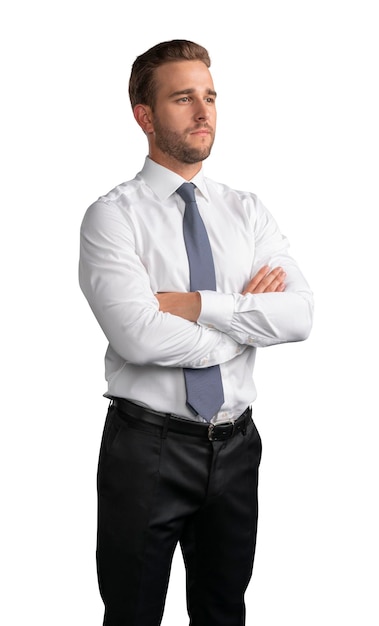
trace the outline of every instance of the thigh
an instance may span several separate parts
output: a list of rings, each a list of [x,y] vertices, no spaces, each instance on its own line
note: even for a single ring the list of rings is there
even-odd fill
[[[98,525],[97,558],[99,585],[105,608],[104,625],[109,626],[122,626],[126,624],[142,626],[157,626],[161,620],[171,560],[176,541],[174,534],[162,542],[157,528],[154,534],[151,528],[151,518],[154,511],[159,485],[159,471],[161,460],[162,440],[158,432],[147,432],[129,427],[114,407],[110,407],[105,425],[100,453],[98,473]],[[154,580],[149,568],[154,554]]]
[[[188,603],[192,626],[242,626],[245,622],[244,594],[251,576],[255,550],[258,512],[258,471],[261,455],[261,439],[255,426],[252,421],[248,427],[246,435],[240,434],[228,441],[214,444],[214,451],[207,498],[201,510],[187,522],[181,538],[181,545],[187,569],[187,585]]]

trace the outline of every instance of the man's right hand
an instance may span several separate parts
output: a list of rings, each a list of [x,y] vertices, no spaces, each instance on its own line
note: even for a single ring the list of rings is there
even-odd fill
[[[163,312],[167,312],[193,322],[196,322],[200,314],[201,308],[201,299],[199,292],[166,292],[154,294],[159,303],[159,310]],[[249,282],[241,295],[245,295],[249,293],[254,294],[284,291],[285,287],[284,281],[286,274],[280,267],[270,270],[269,266],[263,266]]]
[[[262,267],[252,279],[248,283],[242,294],[243,295],[250,294],[248,293],[254,294],[274,292],[283,292],[285,289],[285,284],[284,282],[286,274],[280,266],[271,270],[267,265]]]

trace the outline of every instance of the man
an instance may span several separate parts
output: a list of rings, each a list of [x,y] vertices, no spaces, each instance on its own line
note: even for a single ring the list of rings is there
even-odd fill
[[[109,342],[106,358],[107,397],[111,398],[100,453],[98,480],[99,507],[97,552],[99,585],[105,605],[105,626],[158,626],[161,622],[174,547],[180,542],[187,573],[188,610],[192,626],[242,626],[245,622],[244,594],[251,576],[256,537],[258,469],[262,445],[250,412],[256,393],[252,376],[257,347],[307,339],[312,323],[312,294],[295,261],[287,253],[288,244],[269,213],[254,194],[234,190],[203,177],[202,161],[210,155],[216,128],[216,94],[209,69],[210,61],[206,49],[192,42],[177,40],[159,44],[137,58],[132,68],[129,90],[134,116],[148,139],[149,154],[141,172],[92,204],[84,217],[81,233],[80,285]]]

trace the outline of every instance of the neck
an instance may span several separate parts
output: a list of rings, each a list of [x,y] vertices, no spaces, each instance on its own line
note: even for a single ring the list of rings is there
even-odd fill
[[[186,180],[191,180],[201,169],[202,165],[201,161],[193,164],[189,164],[181,162],[163,153],[158,156],[150,151],[149,154],[149,158],[159,164],[174,172],[179,175]]]

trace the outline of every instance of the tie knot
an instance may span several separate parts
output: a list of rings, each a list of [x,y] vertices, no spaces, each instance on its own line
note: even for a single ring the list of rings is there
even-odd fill
[[[190,202],[196,202],[195,197],[195,185],[192,183],[183,183],[176,191],[184,201],[185,203],[186,204]]]

